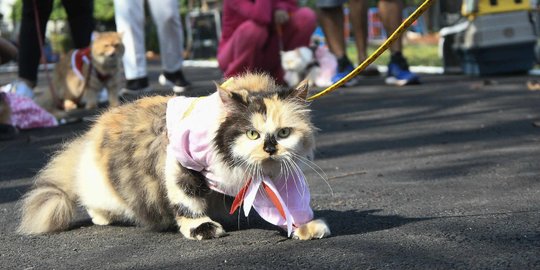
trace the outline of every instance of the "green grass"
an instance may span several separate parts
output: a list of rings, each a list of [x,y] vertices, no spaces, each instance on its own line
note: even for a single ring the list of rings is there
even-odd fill
[[[403,53],[406,58],[411,66],[416,66],[420,65],[427,66],[442,66],[442,61],[438,55],[438,45],[413,44],[404,45],[404,49]],[[390,53],[387,49],[374,63],[377,65],[387,65],[390,57]],[[350,59],[355,62],[357,61],[357,55],[354,43],[350,43],[347,48],[347,52]],[[373,45],[369,45],[368,51],[368,55],[371,55],[379,46]],[[356,63],[357,65],[360,63]]]

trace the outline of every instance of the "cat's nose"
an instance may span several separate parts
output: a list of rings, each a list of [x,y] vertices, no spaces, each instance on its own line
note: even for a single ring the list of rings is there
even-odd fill
[[[262,149],[270,155],[272,155],[276,153],[277,151],[277,146],[276,148],[277,142],[274,136],[267,135]]]
[[[275,145],[265,145],[263,149],[264,149],[264,151],[271,155],[275,154],[277,151],[277,147],[276,149]]]

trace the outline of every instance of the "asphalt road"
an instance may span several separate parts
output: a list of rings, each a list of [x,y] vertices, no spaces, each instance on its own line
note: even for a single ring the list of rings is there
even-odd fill
[[[175,232],[158,233],[126,225],[95,227],[81,210],[71,231],[31,237],[20,236],[14,233],[18,220],[17,201],[30,185],[34,175],[61,144],[87,129],[89,123],[85,121],[54,128],[22,132],[15,140],[0,142],[0,268],[5,269],[266,269],[540,269],[540,129],[531,124],[540,119],[540,92],[530,92],[525,88],[526,76],[494,78],[490,81],[462,76],[423,76],[423,85],[398,88],[385,86],[382,78],[364,80],[359,87],[341,89],[312,103],[314,123],[320,128],[316,161],[328,176],[328,184],[312,171],[307,172],[316,216],[326,218],[334,235],[330,238],[305,242],[287,239],[283,234],[255,218],[228,227],[230,234],[224,238],[199,242],[187,240]],[[220,77],[218,70],[189,68],[186,75],[196,83],[191,95],[203,94],[213,91],[212,80]]]

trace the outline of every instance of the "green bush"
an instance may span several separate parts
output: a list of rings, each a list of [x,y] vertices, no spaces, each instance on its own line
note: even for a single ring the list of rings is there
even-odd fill
[[[409,65],[414,66],[422,65],[425,66],[442,66],[442,61],[438,55],[438,46],[436,45],[412,44],[408,44],[403,47],[403,55],[407,58]],[[384,66],[388,64],[390,57],[390,53],[388,49],[378,58],[374,62],[374,64]],[[356,49],[354,43],[350,43],[347,49],[347,53],[349,58],[358,65],[357,60],[357,56]],[[372,54],[378,47],[374,45],[369,45],[368,50],[368,56]]]

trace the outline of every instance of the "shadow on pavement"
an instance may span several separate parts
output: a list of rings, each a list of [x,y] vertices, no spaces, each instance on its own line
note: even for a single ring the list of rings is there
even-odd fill
[[[383,210],[379,209],[373,209],[364,211],[354,210],[341,211],[331,210],[325,210],[315,211],[316,217],[320,217],[328,223],[333,236],[354,235],[366,233],[375,231],[379,231],[388,229],[405,225],[410,223],[428,220],[432,218],[410,218],[397,215],[377,215],[377,213]]]

